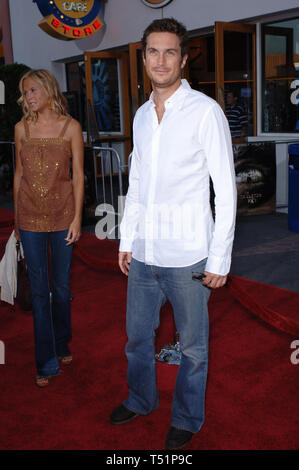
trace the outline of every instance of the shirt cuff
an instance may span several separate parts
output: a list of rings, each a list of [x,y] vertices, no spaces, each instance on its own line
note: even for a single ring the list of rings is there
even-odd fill
[[[129,239],[121,239],[119,246],[119,252],[132,252],[133,240]]]
[[[228,274],[230,270],[231,261],[231,257],[225,257],[223,258],[212,255],[209,255],[208,258],[205,269],[205,271],[215,274],[216,274],[224,276]]]

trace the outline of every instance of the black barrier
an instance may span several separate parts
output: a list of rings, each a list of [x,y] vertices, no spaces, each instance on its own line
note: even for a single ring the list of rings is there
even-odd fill
[[[289,163],[288,200],[288,226],[290,230],[295,232],[299,232],[299,144],[293,144],[288,146],[289,156]]]

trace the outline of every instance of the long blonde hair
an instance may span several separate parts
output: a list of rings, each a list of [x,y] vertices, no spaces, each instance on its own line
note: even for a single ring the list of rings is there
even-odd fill
[[[59,115],[67,115],[67,100],[63,95],[56,79],[50,72],[44,69],[40,69],[36,70],[30,70],[23,75],[20,80],[19,84],[19,88],[21,95],[17,102],[21,104],[25,120],[31,120],[35,121],[37,118],[37,113],[33,111],[28,105],[24,94],[23,85],[24,80],[30,77],[41,85],[46,91],[49,97],[49,108],[51,109]]]

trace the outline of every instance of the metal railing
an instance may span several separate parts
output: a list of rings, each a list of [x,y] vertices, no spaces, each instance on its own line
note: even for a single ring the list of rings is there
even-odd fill
[[[107,232],[99,233],[96,225],[95,233],[100,239],[104,235],[110,238],[119,239],[119,229],[124,210],[124,192],[123,175],[127,172],[128,166],[123,164],[118,153],[113,147],[93,145],[88,149],[92,150],[93,155],[95,192],[98,205],[95,211],[95,216],[103,216],[105,213],[111,217],[109,220],[114,222],[107,225]]]
[[[128,174],[130,173],[132,158],[133,153],[131,152],[128,158]]]
[[[114,148],[94,145],[95,146],[88,147],[92,150],[94,163],[94,176],[96,199],[98,203],[110,204],[115,207],[115,185],[113,176],[118,176],[118,187],[117,196],[123,197],[123,174],[127,167],[126,165],[122,165],[120,157],[118,153]],[[101,180],[101,185],[99,189],[98,181]]]

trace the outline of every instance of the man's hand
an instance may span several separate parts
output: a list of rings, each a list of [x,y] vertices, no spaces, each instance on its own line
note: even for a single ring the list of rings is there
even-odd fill
[[[204,277],[202,281],[202,284],[210,288],[215,289],[221,287],[225,285],[227,280],[227,275],[224,276],[215,274],[208,272],[204,272]]]
[[[119,266],[121,270],[124,274],[128,276],[132,254],[131,252],[119,252]]]

